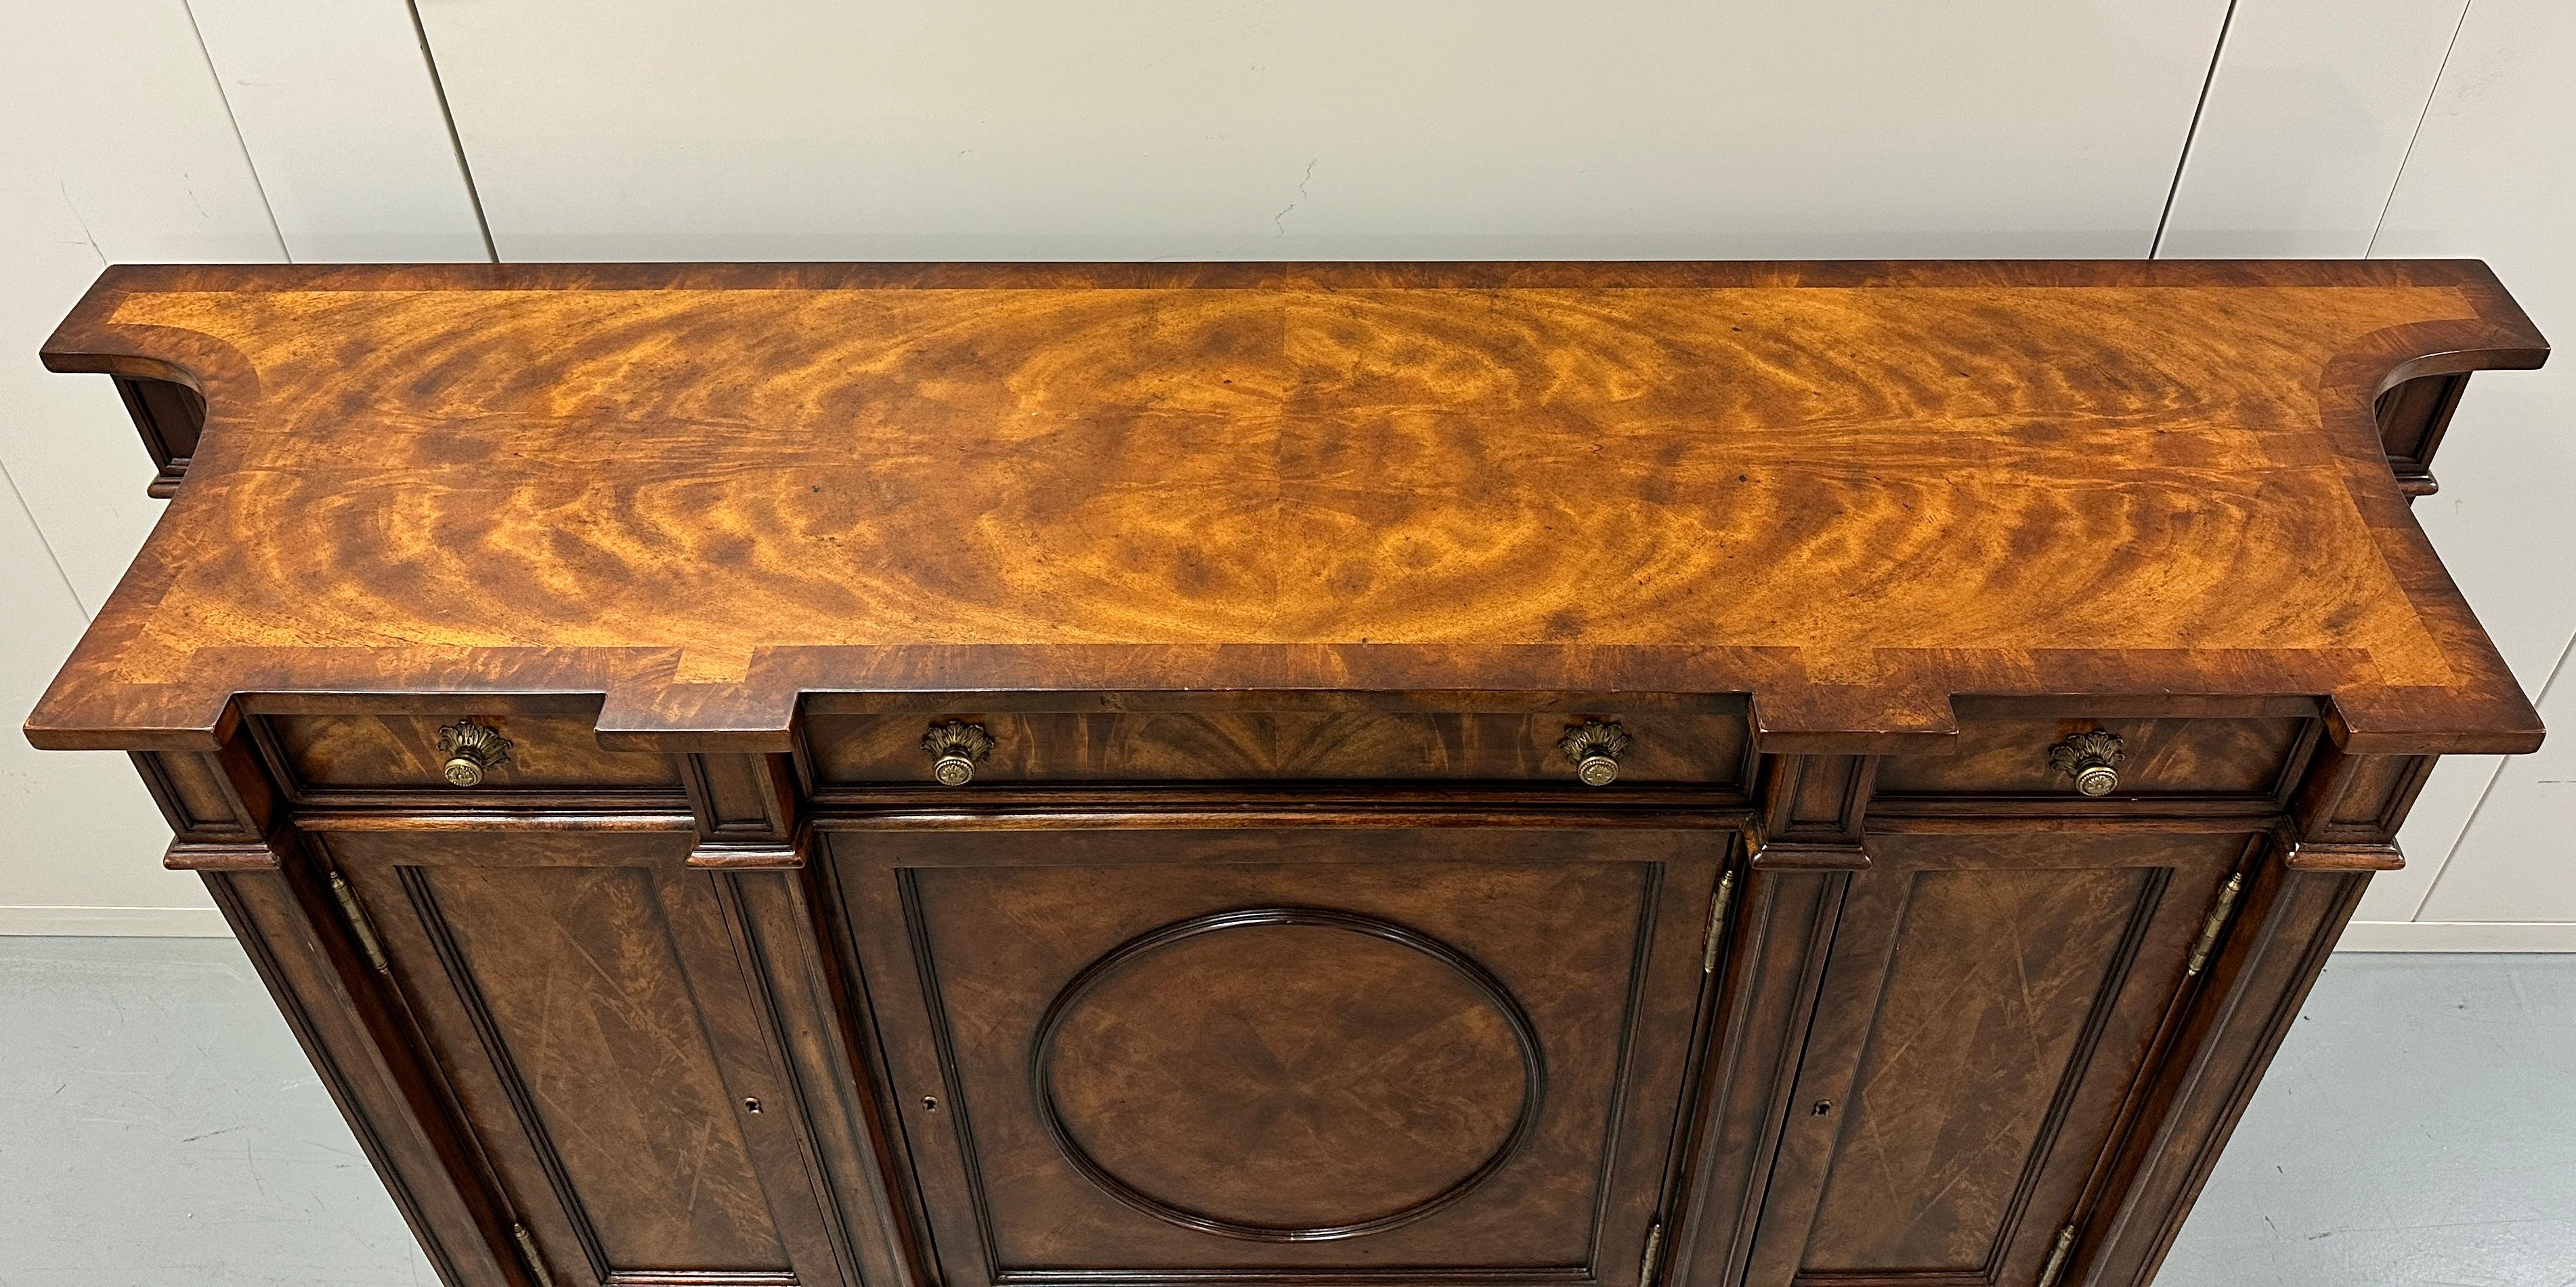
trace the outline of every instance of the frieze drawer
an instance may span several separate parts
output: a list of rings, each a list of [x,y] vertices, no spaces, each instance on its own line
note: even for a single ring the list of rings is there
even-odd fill
[[[1484,781],[1529,784],[1730,788],[1745,781],[1751,729],[1743,714],[1700,711],[1578,714],[1372,712],[1135,712],[981,713],[970,710],[935,715],[815,714],[807,719],[807,742],[817,782],[827,786],[1072,784],[1131,782],[1320,781]],[[968,762],[961,781],[953,768],[959,759]],[[949,758],[953,772],[940,775],[941,758]]]
[[[2315,721],[2307,718],[2058,718],[1962,719],[1954,754],[1891,756],[1881,761],[1877,774],[1878,796],[2099,797],[2228,797],[2271,800],[2284,791],[2313,742]]]
[[[262,740],[292,789],[301,794],[344,792],[430,792],[445,797],[563,791],[650,792],[679,797],[683,789],[672,756],[651,753],[610,751],[598,746],[594,712],[497,712],[487,704],[460,702],[452,710],[432,713],[350,714],[279,713],[261,717]]]

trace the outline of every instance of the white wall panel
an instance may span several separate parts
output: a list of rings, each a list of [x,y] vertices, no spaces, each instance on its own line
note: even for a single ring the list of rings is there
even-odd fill
[[[2559,0],[2474,0],[2388,210],[2373,253],[2382,256],[2463,255],[2487,258],[2539,325],[2562,344],[2576,342],[2576,76],[2576,8]],[[2443,491],[2417,502],[2416,513],[2527,691],[2538,693],[2576,632],[2576,527],[2564,521],[2576,478],[2576,365],[2563,356],[2539,373],[2495,373],[2474,379],[2435,466]],[[2427,921],[2576,921],[2576,801],[2562,782],[2576,773],[2576,695],[2562,676],[2543,709],[2556,728],[2541,756],[2508,762],[2450,855],[2420,915]],[[2407,833],[2443,826],[2443,816],[2420,808]]]
[[[2563,661],[2539,708],[2555,732],[2538,754],[2507,760],[2422,908],[2423,920],[2460,922],[2576,921],[2576,766],[2576,672],[2576,661]]]
[[[419,37],[404,0],[188,0],[222,90],[291,258],[299,262],[480,261],[489,257]]]
[[[85,606],[101,603],[160,510],[142,492],[153,471],[105,379],[48,376],[33,359],[38,346],[106,262],[275,260],[282,251],[181,0],[102,0],[66,6],[10,0],[0,10],[8,34],[0,46],[0,233],[0,452]]]
[[[2356,257],[2366,254],[2468,0],[2238,0],[2158,253],[2163,257]]]
[[[493,234],[503,259],[2143,255],[2148,249],[2206,72],[2226,0],[1808,0],[1614,0],[1579,6],[1521,0],[1045,3],[1040,0],[628,0],[616,4],[422,0],[422,14]]]
[[[0,491],[0,753],[0,930],[15,932],[220,932],[220,923],[195,879],[157,866],[168,831],[122,755],[36,753],[15,730],[123,568],[161,509],[143,493],[153,469],[105,378],[49,375],[34,358],[40,342],[109,260],[276,260],[280,247],[181,0],[96,0],[78,5],[1,4],[0,129],[0,459],[14,485]]]
[[[2479,755],[2444,756],[2419,795],[2398,838],[2407,865],[2402,870],[2375,875],[2355,913],[2355,922],[2401,922],[2413,920],[2443,866],[2506,757]]]
[[[6,477],[0,477],[0,622],[0,710],[9,711],[10,729],[0,735],[0,933],[220,932],[221,923],[195,876],[161,869],[158,860],[170,834],[127,758],[120,754],[38,752],[14,729],[78,639],[87,622]]]

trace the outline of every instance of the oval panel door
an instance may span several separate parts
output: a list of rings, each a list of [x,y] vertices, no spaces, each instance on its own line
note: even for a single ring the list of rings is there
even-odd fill
[[[1684,1067],[1704,989],[1702,937],[1731,834],[1712,830],[1435,827],[991,830],[960,827],[834,833],[831,850],[944,1276],[955,1284],[1200,1276],[1513,1281],[1634,1286],[1663,1185]]]

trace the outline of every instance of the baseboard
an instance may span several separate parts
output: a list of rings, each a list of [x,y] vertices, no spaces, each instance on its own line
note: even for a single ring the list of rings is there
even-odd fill
[[[231,931],[219,911],[213,908],[179,907],[20,906],[0,905],[0,936],[231,937]]]
[[[2354,952],[2481,952],[2576,953],[2576,922],[2411,922],[2353,921],[2340,939],[2335,950]]]

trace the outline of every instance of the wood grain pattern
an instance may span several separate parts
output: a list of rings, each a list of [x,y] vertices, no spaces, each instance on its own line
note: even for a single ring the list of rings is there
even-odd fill
[[[669,756],[605,752],[595,739],[593,714],[496,713],[488,707],[456,703],[443,713],[419,715],[270,715],[260,722],[286,771],[280,776],[298,792],[381,789],[436,790],[449,797],[458,793],[443,781],[440,726],[471,718],[497,728],[512,741],[508,760],[493,768],[481,789],[496,793],[574,789],[646,792],[672,798],[681,794],[681,781]]]
[[[2219,886],[2250,846],[2244,833],[2067,837],[2027,833],[1998,818],[1981,835],[1883,835],[1872,842],[1873,867],[1851,876],[1797,1090],[1751,1256],[1748,1282],[1945,1287],[2035,1280],[2062,1223],[2076,1217],[2091,1168],[2115,1138],[2182,978],[2181,963]]]
[[[2076,794],[2071,777],[2050,767],[2049,749],[2071,734],[2096,729],[2109,731],[2123,740],[2117,796],[2235,796],[2271,800],[2281,795],[2293,779],[2310,721],[2290,718],[2072,718],[1964,720],[1950,754],[1887,757],[1880,762],[1875,789],[1883,796],[2010,796],[2067,797]]]
[[[2307,693],[2333,699],[2336,737],[2359,749],[2521,751],[2536,743],[2538,722],[2416,530],[2380,445],[2374,400],[2406,376],[2538,362],[2544,343],[2477,263],[2271,264],[112,268],[46,348],[53,366],[186,381],[207,400],[207,424],[172,512],[28,726],[53,747],[204,741],[235,692],[277,689],[603,691],[609,732],[783,750],[799,693],[856,689],[1446,689],[1750,693],[1778,749],[1870,751],[1949,730],[1952,694],[1985,691]]]
[[[1576,770],[1556,744],[1585,715],[1423,712],[984,713],[969,703],[953,716],[981,724],[997,739],[991,760],[977,769],[976,780],[989,785],[1025,783],[1286,781],[1449,782],[1481,780],[1573,784]],[[1635,739],[1620,758],[1620,784],[1729,786],[1744,781],[1752,732],[1741,708],[1719,713],[1601,711],[1598,717],[1619,720]],[[928,780],[929,759],[920,746],[926,720],[921,716],[813,714],[806,719],[806,743],[820,784],[919,783]]]
[[[654,1274],[730,1275],[712,1281],[829,1282],[842,1277],[825,1214],[791,1133],[795,1116],[746,1113],[744,1100],[784,1100],[756,1030],[711,876],[684,870],[685,838],[483,832],[467,839],[382,833],[333,835],[327,846],[381,936],[406,1006],[478,1132],[502,1188],[556,1271],[646,1281]]]
[[[2365,883],[2440,753],[2529,749],[2539,725],[2408,514],[2468,371],[2539,363],[2543,342],[2481,264],[2377,263],[183,267],[111,269],[54,338],[49,363],[115,375],[176,498],[27,728],[41,746],[127,748],[176,834],[166,863],[202,872],[447,1284],[630,1287],[1989,1287],[2032,1282],[2062,1252],[2068,1287],[2145,1284]],[[2127,740],[2116,792],[2081,798],[2046,761],[2059,738],[2100,728]],[[439,726],[471,716],[514,740],[513,757],[471,789],[445,785]],[[1001,739],[965,788],[928,784],[923,728],[964,717]],[[1579,786],[1554,741],[1586,717],[1628,726],[1617,783]]]
[[[1844,1140],[1820,1202],[1806,1269],[1822,1275],[1894,1268],[1984,1272],[2079,1043],[2114,962],[2103,946],[2119,944],[2153,884],[2145,870],[2115,867],[2087,872],[1925,872],[1912,879],[1904,932],[1880,992],[1877,1026],[1844,1106]]]
[[[1159,1219],[1228,1236],[1267,1242],[1366,1236],[1412,1222],[1468,1195],[1514,1157],[1548,1097],[1541,1042],[1508,989],[1455,949],[1386,919],[1304,908],[1253,908],[1207,914],[1167,926],[1101,957],[1059,993],[1039,1027],[1030,1062],[1051,1135],[1093,1182]]]
[[[1159,1280],[1208,1271],[1341,1282],[1422,1281],[1473,1268],[1479,1281],[1602,1282],[1634,1287],[1701,989],[1699,938],[1724,832],[1375,827],[1000,832],[966,824],[933,831],[835,830],[830,846],[919,1160],[920,1180],[950,1282]],[[1199,917],[1294,907],[1398,926],[1457,953],[1467,972],[1381,937],[1310,927],[1250,927],[1198,935],[1116,971],[1073,1002],[1055,1041],[1039,1042],[1055,999],[1121,947]],[[1327,1229],[1415,1212],[1372,1232],[1294,1240],[1226,1236],[1130,1204],[1073,1159],[1089,1152],[1109,1179],[1238,1225]],[[1052,1138],[1034,1091],[1033,1059],[1048,1058],[1071,1140]],[[1480,971],[1525,1015],[1541,1061],[1527,1070],[1503,1002],[1468,976]],[[1509,1143],[1526,1092],[1536,1113],[1525,1142]]]

